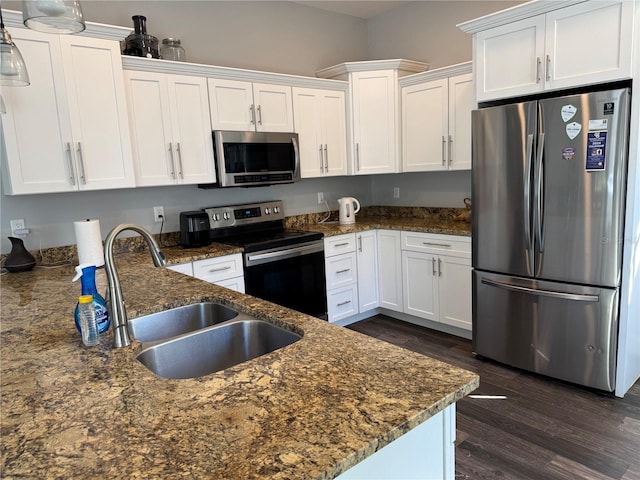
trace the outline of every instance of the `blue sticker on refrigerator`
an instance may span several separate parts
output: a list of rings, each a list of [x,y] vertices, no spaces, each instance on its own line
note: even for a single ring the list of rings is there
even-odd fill
[[[605,169],[606,158],[605,157],[607,138],[607,131],[596,131],[594,132],[588,132],[586,158],[586,171],[601,171]]]

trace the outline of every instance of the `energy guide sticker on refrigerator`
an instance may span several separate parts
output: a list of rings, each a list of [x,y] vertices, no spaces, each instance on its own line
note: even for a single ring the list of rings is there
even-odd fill
[[[479,109],[472,113],[473,158],[472,175],[473,216],[472,223],[473,298],[473,349],[476,354],[510,365],[574,383],[608,391],[614,391],[615,380],[625,202],[630,91],[624,88],[521,102]]]

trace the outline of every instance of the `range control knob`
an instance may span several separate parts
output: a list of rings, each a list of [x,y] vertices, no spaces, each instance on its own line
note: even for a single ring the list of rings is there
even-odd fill
[[[212,216],[214,217],[214,221],[219,221],[220,219],[220,215],[217,213],[216,213]]]
[[[265,210],[265,214],[268,215],[272,212],[271,211],[269,207],[266,207]]]
[[[277,206],[275,206],[273,210],[276,214],[280,212],[280,208]]]
[[[229,218],[229,213],[225,211],[223,214],[223,216],[224,220],[228,220]]]

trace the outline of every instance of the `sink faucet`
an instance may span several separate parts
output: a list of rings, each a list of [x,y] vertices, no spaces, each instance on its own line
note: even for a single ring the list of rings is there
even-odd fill
[[[122,232],[126,230],[131,230],[140,234],[145,240],[149,248],[155,266],[160,267],[165,265],[166,261],[164,254],[160,251],[155,241],[149,232],[140,226],[133,224],[119,224],[110,231],[105,240],[104,252],[105,262],[105,268],[108,284],[108,297],[110,301],[110,313],[113,326],[114,336],[114,347],[118,348],[127,346],[131,344],[128,328],[128,321],[119,276],[117,272],[113,256],[113,245],[116,237]]]

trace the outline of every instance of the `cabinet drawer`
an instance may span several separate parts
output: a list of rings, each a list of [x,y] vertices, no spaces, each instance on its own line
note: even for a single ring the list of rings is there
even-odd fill
[[[193,262],[193,273],[194,277],[213,283],[217,283],[223,280],[229,279],[234,277],[243,276],[242,254],[235,254],[226,256],[196,261]]]
[[[357,281],[357,271],[356,267],[357,263],[356,256],[356,252],[325,258],[326,282],[327,290],[352,284]]]
[[[328,291],[327,294],[327,301],[328,317],[330,322],[334,322],[349,317],[358,313],[358,302],[357,285],[354,284],[349,286]]]
[[[471,255],[471,237],[464,237],[451,235],[433,234],[429,234],[414,232],[407,232],[403,231],[401,234],[401,240],[402,250],[440,254],[463,256],[467,257]]]
[[[325,253],[325,257],[329,257],[335,255],[352,252],[355,252],[356,246],[355,234],[346,234],[324,238]]]
[[[218,282],[216,282],[217,285],[222,286],[241,293],[245,293],[245,289],[244,276],[239,276],[241,277],[236,277]]]
[[[191,262],[190,262],[179,264],[167,266],[166,268],[177,272],[191,276],[193,276],[193,267]]]

